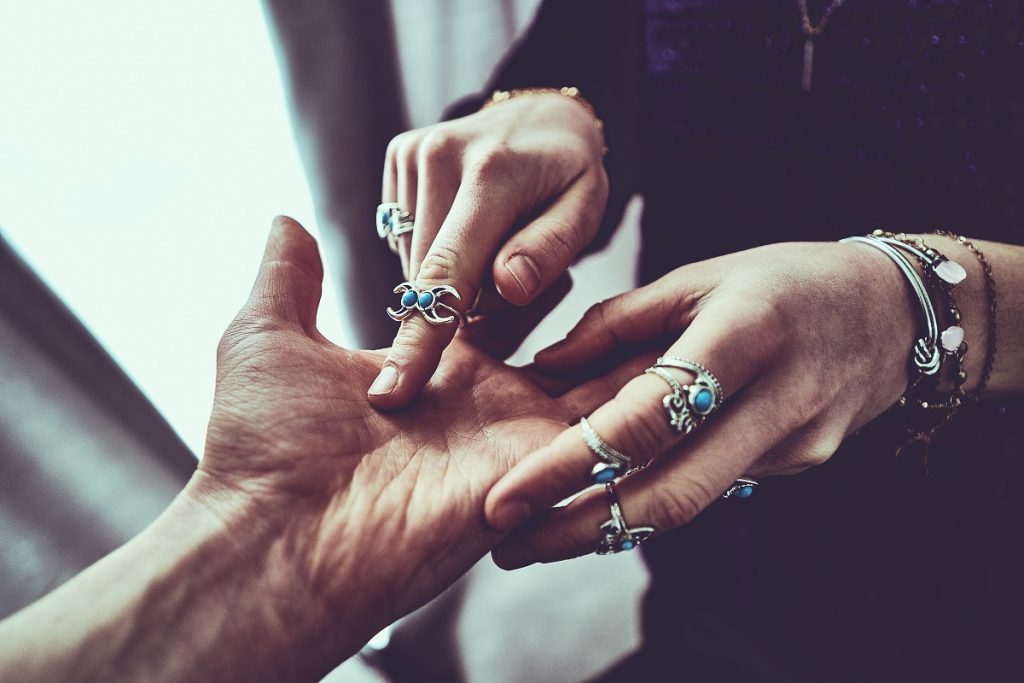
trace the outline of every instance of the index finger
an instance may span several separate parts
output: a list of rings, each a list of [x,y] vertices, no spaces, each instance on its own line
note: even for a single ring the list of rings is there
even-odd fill
[[[405,405],[417,395],[436,370],[443,352],[453,339],[467,310],[471,306],[500,240],[517,218],[506,183],[495,183],[485,175],[462,184],[457,192],[450,211],[421,266],[415,281],[399,284],[394,305],[389,310],[393,318],[401,319],[401,325],[380,374],[368,391],[369,402],[379,409],[394,409]],[[497,188],[485,195],[484,187]]]
[[[456,320],[467,311],[500,249],[501,243],[526,211],[537,207],[524,205],[524,175],[500,156],[492,156],[474,166],[457,191],[450,210],[417,270],[416,281],[408,286],[416,295],[401,291],[411,305],[414,296],[421,296],[432,305],[436,294],[442,294],[441,316],[434,316],[435,308],[421,306],[400,312],[405,318],[380,376],[368,392],[371,403],[380,410],[398,408],[412,400],[436,370],[441,355],[456,333]],[[576,175],[563,186],[551,188],[551,203],[510,242],[516,249],[506,255],[507,263],[494,270],[496,284],[505,299],[524,306],[557,281],[596,232],[599,216],[591,201],[602,185],[589,174]],[[437,318],[447,319],[454,315],[455,319],[442,323]],[[533,264],[529,269],[518,268],[525,263]],[[516,297],[509,293],[516,289],[521,290]],[[416,253],[411,257],[415,268]]]

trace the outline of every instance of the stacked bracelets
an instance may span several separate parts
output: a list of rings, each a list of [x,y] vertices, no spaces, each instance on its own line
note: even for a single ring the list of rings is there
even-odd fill
[[[969,397],[964,390],[967,378],[963,360],[968,350],[964,337],[961,312],[954,295],[954,288],[968,276],[962,266],[924,243],[922,239],[875,229],[869,236],[845,238],[841,243],[857,242],[866,244],[886,254],[903,273],[921,308],[925,325],[924,333],[913,343],[912,358],[916,375],[897,405],[915,411],[914,422],[923,421],[925,425],[907,423],[911,438],[909,442],[922,441],[927,445],[938,431],[950,421],[968,398],[977,399],[984,389],[993,364],[996,345],[995,285],[991,270],[982,252],[966,238],[946,232],[935,233],[958,241],[975,253],[983,267],[989,304],[988,347],[981,378],[974,394]],[[944,368],[951,366],[952,389],[943,395],[937,392]],[[940,302],[946,318],[941,325],[931,294]],[[919,263],[924,274],[923,278],[913,266],[911,257]]]

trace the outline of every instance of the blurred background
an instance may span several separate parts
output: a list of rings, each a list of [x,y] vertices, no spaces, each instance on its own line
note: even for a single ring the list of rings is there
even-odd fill
[[[145,3],[0,0],[0,323],[0,618],[39,597],[132,536],[158,515],[186,481],[201,451],[213,390],[215,346],[221,333],[247,295],[272,217],[280,212],[293,216],[321,238],[328,272],[319,324],[325,335],[339,344],[357,345],[343,288],[346,258],[333,235],[348,222],[362,221],[370,232],[387,138],[403,129],[434,123],[453,101],[480,90],[493,67],[532,18],[538,0],[264,1]],[[340,680],[383,680],[366,662],[421,672],[417,680],[582,680],[625,655],[638,645],[639,603],[647,578],[637,558],[618,555],[600,569],[620,572],[621,593],[596,603],[587,589],[602,578],[586,560],[503,575],[486,558],[459,587],[374,644],[391,646],[348,664],[331,677]],[[561,336],[589,304],[633,285],[637,235],[627,225],[604,253],[589,257],[573,271],[581,286],[537,331],[514,361]],[[620,615],[611,631],[600,616],[610,609]],[[588,645],[604,643],[597,657]]]

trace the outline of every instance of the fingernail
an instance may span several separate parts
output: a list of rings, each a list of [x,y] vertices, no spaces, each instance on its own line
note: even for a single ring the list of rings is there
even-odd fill
[[[525,567],[534,563],[533,556],[529,549],[523,546],[511,543],[506,543],[495,548],[493,558],[496,564],[501,568],[507,570],[513,570]]]
[[[505,263],[505,267],[520,286],[527,297],[532,298],[540,284],[541,274],[538,266],[535,260],[530,256],[523,254],[517,254]]]
[[[503,532],[511,531],[526,522],[532,515],[531,507],[526,502],[520,501],[510,501],[502,504],[495,510],[493,524],[495,530]]]
[[[399,376],[397,370],[392,366],[385,366],[370,387],[368,393],[372,395],[382,395],[391,393],[397,385]]]

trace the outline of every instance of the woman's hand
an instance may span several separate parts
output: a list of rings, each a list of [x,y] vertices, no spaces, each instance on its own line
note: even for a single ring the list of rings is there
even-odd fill
[[[572,98],[555,93],[519,96],[463,118],[404,133],[393,140],[387,151],[383,183],[383,202],[395,201],[415,216],[415,231],[397,238],[406,278],[420,289],[450,284],[461,295],[461,302],[445,296],[444,302],[465,313],[489,275],[500,297],[484,295],[481,305],[484,311],[502,303],[525,307],[558,280],[595,235],[606,205],[608,182],[602,162],[603,136],[590,112]],[[376,408],[393,409],[410,402],[434,373],[442,353],[455,335],[457,325],[431,325],[418,314],[404,320],[380,375],[368,394]]]
[[[659,376],[639,375],[621,387],[616,397],[595,411],[588,421],[607,444],[631,457],[634,465],[654,458],[650,466],[623,479],[617,486],[625,517],[633,526],[652,526],[660,533],[683,525],[718,498],[738,478],[794,473],[828,460],[845,437],[891,406],[905,390],[909,380],[908,359],[918,315],[900,271],[883,255],[868,247],[827,243],[794,243],[767,246],[683,267],[652,284],[594,306],[563,341],[537,355],[536,363],[550,371],[577,371],[635,345],[672,335],[664,355],[694,360],[715,374],[724,388],[725,403],[688,437],[670,430],[662,400],[672,390]],[[558,509],[549,507],[587,486],[595,459],[576,425],[524,460],[490,490],[485,506],[488,522],[499,531],[510,531],[533,517],[535,522],[511,535],[494,553],[496,562],[507,569],[594,552],[599,539],[599,527],[611,516],[605,495],[591,492]],[[673,368],[672,374],[684,385],[695,376]]]

